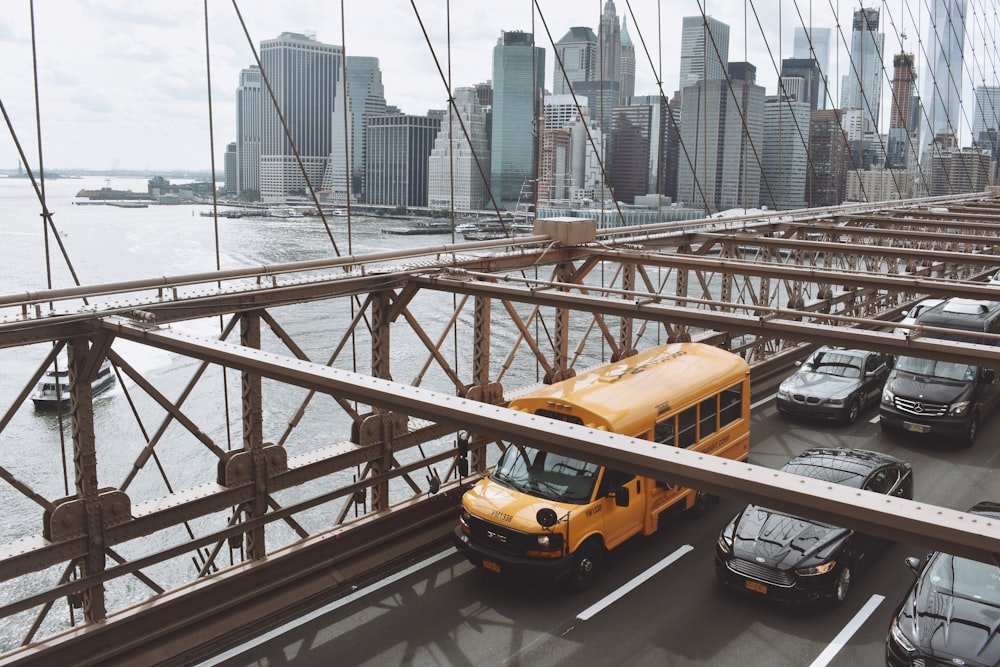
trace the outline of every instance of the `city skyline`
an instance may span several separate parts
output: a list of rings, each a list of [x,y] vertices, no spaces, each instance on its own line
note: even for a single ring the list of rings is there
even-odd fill
[[[109,1],[88,7],[43,5],[35,8],[43,151],[46,169],[83,167],[112,170],[170,170],[210,168],[204,19],[200,10],[170,13],[161,6]],[[802,26],[792,12],[783,23],[779,40],[776,22],[767,22],[768,45],[755,25],[743,26],[744,8],[721,2],[669,2],[637,4],[617,6],[636,51],[635,95],[657,94],[656,79],[664,81],[663,94],[671,97],[679,79],[680,15],[697,15],[700,9],[733,27],[731,57],[756,64],[759,82],[770,95],[776,90],[777,76],[766,47],[786,58],[792,54],[793,29]],[[379,13],[364,7],[346,7],[347,55],[378,57],[383,72],[386,102],[417,116],[445,106],[447,95],[411,4],[398,0]],[[491,79],[492,48],[503,31],[535,31],[537,45],[546,50],[546,89],[552,87],[553,45],[576,25],[597,30],[604,2],[595,2],[582,11],[578,3],[540,1],[533,22],[530,4],[514,7],[475,3],[451,8],[452,88],[471,86]],[[236,90],[240,72],[255,63],[233,8],[210,7],[209,28],[215,167],[221,173],[226,146],[236,138]],[[38,167],[28,7],[0,16],[0,50],[7,65],[0,77],[4,105],[32,168]],[[275,4],[254,0],[240,5],[254,48],[286,31],[312,33],[319,42],[341,45],[340,13],[334,8],[312,2]],[[417,7],[443,70],[448,68],[445,37],[448,26],[442,7]],[[0,142],[0,168],[16,169],[19,158],[8,132]],[[900,50],[900,35],[887,29],[884,63],[890,77],[892,55]],[[834,29],[830,84],[836,87],[836,61],[845,57],[841,36]],[[963,76],[963,108],[971,119],[972,81]],[[837,25],[832,16],[816,11],[811,24],[822,29]],[[895,30],[911,32],[907,46],[915,45],[917,30],[903,26],[910,16],[896,16]],[[780,6],[776,0],[756,4],[761,15]],[[653,72],[646,54],[662,60],[659,77]],[[965,142],[971,134],[970,127],[960,127]],[[397,20],[385,21],[388,10],[394,10]],[[970,21],[976,19],[975,7],[969,7]],[[888,129],[883,108],[881,130]],[[883,94],[891,86],[883,79]]]

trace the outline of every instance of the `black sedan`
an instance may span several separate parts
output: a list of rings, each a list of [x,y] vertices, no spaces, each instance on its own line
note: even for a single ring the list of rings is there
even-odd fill
[[[1000,664],[1000,567],[938,552],[931,555],[922,563],[918,558],[910,557],[905,561],[918,577],[898,608],[891,623],[886,645],[886,663],[891,667],[909,667],[913,665],[963,665],[967,667],[991,667]],[[971,508],[970,512],[1000,520],[1000,503],[982,502]]]
[[[849,592],[853,574],[867,565],[871,557],[885,544],[884,540],[821,522],[750,504],[727,524],[717,540],[715,570],[719,580],[732,589],[783,603],[798,603],[828,600],[841,603]],[[912,500],[913,484],[912,471],[909,463],[886,454],[851,448],[815,448],[806,451],[789,461],[782,469],[786,472]]]
[[[854,423],[866,407],[880,400],[883,387],[891,369],[891,357],[881,353],[865,350],[824,346],[818,349],[803,362],[794,374],[782,382],[777,393],[776,402],[778,410],[782,413]]]

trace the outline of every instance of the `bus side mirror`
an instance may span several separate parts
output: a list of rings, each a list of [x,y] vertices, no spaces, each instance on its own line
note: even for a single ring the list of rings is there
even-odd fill
[[[630,493],[628,488],[623,486],[614,491],[615,504],[619,507],[628,507],[630,500]]]

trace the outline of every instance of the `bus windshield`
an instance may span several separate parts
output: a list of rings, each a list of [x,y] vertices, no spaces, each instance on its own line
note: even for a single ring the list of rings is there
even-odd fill
[[[561,455],[543,451],[533,447],[509,443],[490,477],[494,480],[518,491],[560,502],[579,504],[590,503],[600,466]]]
[[[965,364],[925,359],[908,356],[902,356],[897,359],[895,368],[904,371],[919,375],[949,380],[966,382],[974,380],[976,376],[976,367]]]

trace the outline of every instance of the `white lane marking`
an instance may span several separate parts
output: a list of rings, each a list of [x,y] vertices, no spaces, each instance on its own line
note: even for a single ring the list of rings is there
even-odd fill
[[[363,596],[379,590],[439,561],[456,553],[454,549],[449,549],[432,556],[384,579],[374,584],[357,590],[322,607],[290,621],[279,627],[259,635],[248,641],[223,653],[199,663],[199,667],[206,667],[217,664],[256,648],[264,643],[358,599]]]
[[[845,646],[848,641],[867,620],[885,598],[881,595],[876,594],[871,596],[866,604],[856,614],[819,656],[811,663],[810,667],[824,667],[829,664],[839,651]]]
[[[600,600],[577,615],[578,620],[585,621],[592,617],[673,563],[685,554],[693,550],[692,545],[684,545],[667,557],[635,578],[630,582]]]

